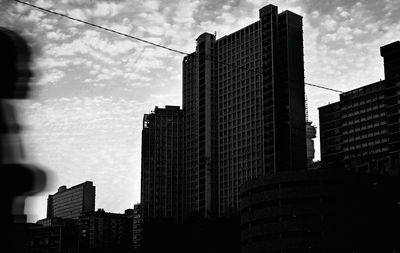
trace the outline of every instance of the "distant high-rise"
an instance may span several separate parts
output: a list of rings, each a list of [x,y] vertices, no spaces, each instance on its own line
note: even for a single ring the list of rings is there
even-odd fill
[[[182,137],[183,127],[183,113],[179,106],[166,106],[165,109],[156,107],[153,113],[144,115],[142,135],[142,165],[141,188],[141,208],[144,221],[148,221],[149,218],[174,218],[179,221],[182,217],[183,209],[182,205],[183,201],[183,169],[182,165],[183,161],[182,153],[183,135]]]
[[[64,186],[59,187],[58,192],[54,194],[48,196],[47,214],[47,218],[51,218],[55,217],[62,218],[78,219],[81,213],[94,211],[95,207],[95,187],[92,182],[88,181],[70,188]]]
[[[322,165],[326,167],[337,167],[342,166],[348,170],[377,174],[399,175],[400,159],[400,58],[400,41],[381,47],[381,54],[384,58],[385,80],[364,86],[341,94],[340,101],[319,108],[320,119],[321,159]]]
[[[237,212],[239,203],[239,188],[242,183],[252,178],[271,173],[288,170],[302,170],[306,168],[306,148],[303,47],[302,17],[289,11],[278,14],[277,6],[269,5],[260,9],[260,20],[231,34],[217,40],[213,34],[203,33],[198,37],[196,51],[183,59],[183,107],[185,118],[185,164],[187,185],[186,194],[187,212],[194,212],[206,216],[210,214],[224,215]]]
[[[316,127],[312,125],[312,122],[308,121],[306,123],[306,135],[307,153],[307,162],[308,168],[312,167],[314,164],[313,160],[315,155],[314,140],[312,139],[316,138]]]

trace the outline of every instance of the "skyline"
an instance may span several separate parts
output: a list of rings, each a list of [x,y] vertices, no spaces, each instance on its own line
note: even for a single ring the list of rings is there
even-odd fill
[[[35,55],[34,71],[39,77],[31,82],[37,88],[33,99],[22,103],[21,123],[25,127],[24,142],[32,162],[44,166],[53,176],[47,191],[29,200],[27,213],[33,221],[43,217],[48,193],[55,192],[60,185],[74,185],[90,179],[97,187],[98,194],[96,208],[103,208],[112,212],[121,212],[140,201],[140,135],[142,117],[156,106],[181,105],[181,73],[183,56],[95,29],[87,26],[29,8],[10,0],[0,18],[0,26],[17,28],[35,42],[34,46],[40,54]],[[136,5],[135,1],[113,2],[63,1],[59,4],[40,0],[29,2],[56,11],[64,10],[66,14],[186,52],[194,52],[196,37],[203,32],[217,33],[217,39],[257,20],[258,9],[267,4],[276,4],[282,12],[287,9],[303,16],[304,32],[305,81],[340,90],[347,91],[383,79],[383,61],[379,53],[379,47],[399,39],[400,23],[393,13],[400,9],[400,4],[393,1],[384,1],[377,3],[370,1],[352,5],[353,1],[336,1],[332,3],[285,1],[229,1],[203,3],[194,0],[184,7],[184,1],[173,1],[164,6],[162,2],[152,1]],[[340,100],[337,93],[306,86],[310,119],[318,129],[318,107]],[[316,159],[319,159],[319,134],[315,142]],[[129,6],[134,6],[139,14],[129,13]],[[135,25],[136,20],[143,21],[142,25]],[[178,16],[180,11],[190,15]],[[26,12],[26,17],[17,15]],[[42,29],[36,25],[41,21]],[[123,25],[116,25],[120,20]]]

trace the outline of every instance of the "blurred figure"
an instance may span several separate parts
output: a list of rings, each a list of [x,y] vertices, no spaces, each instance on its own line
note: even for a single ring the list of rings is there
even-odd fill
[[[44,189],[46,181],[46,176],[44,172],[38,168],[24,161],[24,152],[19,133],[21,129],[17,121],[15,109],[12,102],[16,99],[24,99],[28,98],[29,92],[29,83],[32,73],[29,67],[31,51],[26,40],[16,33],[7,29],[0,27],[0,138],[0,157],[1,175],[2,181],[0,194],[3,202],[1,210],[2,228],[3,249],[11,249],[7,252],[26,252],[25,234],[26,228],[26,215],[24,214],[25,202],[25,198],[38,192]]]

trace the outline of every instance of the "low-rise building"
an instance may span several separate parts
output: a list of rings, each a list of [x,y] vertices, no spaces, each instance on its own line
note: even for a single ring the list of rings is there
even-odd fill
[[[132,250],[132,221],[129,216],[129,214],[108,213],[101,209],[96,210],[98,211],[85,213],[80,216],[79,223],[80,241],[79,239],[80,250],[84,252],[94,252],[98,253],[103,252],[128,252]]]
[[[282,172],[254,179],[247,182],[241,188],[241,253],[267,252],[399,252],[400,244],[398,237],[400,224],[399,219],[400,204],[398,178],[394,177],[332,170],[308,170],[300,171]]]

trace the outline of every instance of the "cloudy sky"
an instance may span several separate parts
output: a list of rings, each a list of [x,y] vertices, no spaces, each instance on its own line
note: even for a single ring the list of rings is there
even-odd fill
[[[32,83],[34,91],[30,100],[18,101],[21,122],[25,127],[23,134],[25,145],[29,152],[28,160],[46,169],[51,180],[44,192],[28,200],[26,210],[32,222],[45,216],[47,194],[55,192],[60,185],[71,186],[89,180],[96,186],[96,208],[103,208],[107,211],[120,213],[140,201],[140,165],[142,117],[156,106],[181,105],[182,55],[34,9],[11,0],[5,0],[0,11],[0,26],[14,29],[26,36],[35,50],[32,66],[36,75]],[[312,0],[205,0],[201,1],[169,0],[123,0],[119,1],[85,0],[27,0],[29,3],[173,48],[188,53],[195,51],[195,39],[203,32],[216,33],[219,38],[256,21],[260,7],[271,3],[278,6],[280,12],[287,9],[304,16],[304,53],[306,82],[346,91],[383,79],[383,63],[378,49],[382,46],[400,39],[400,0],[332,0],[328,1]],[[309,110],[309,119],[318,127],[318,107],[337,101],[339,97],[337,93],[306,86]],[[319,143],[317,139],[316,144],[316,159],[319,159]]]

